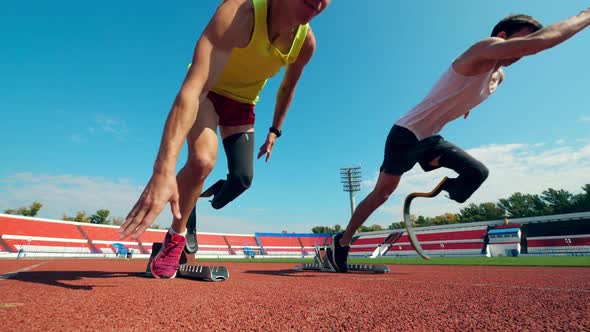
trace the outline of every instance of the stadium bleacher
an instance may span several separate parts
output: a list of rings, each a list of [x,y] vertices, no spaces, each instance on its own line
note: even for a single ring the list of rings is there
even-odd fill
[[[253,253],[260,255],[261,254],[260,247],[258,244],[254,235],[236,234],[225,234],[224,236],[226,241],[230,247],[233,254],[238,255],[244,255],[245,251],[250,255]]]
[[[198,249],[199,254],[208,255],[229,255],[231,254],[229,246],[224,237],[224,234],[210,233],[197,233]]]
[[[4,215],[0,214],[0,237],[1,241],[0,249],[15,252],[22,250],[29,252],[48,252],[52,253],[56,252],[73,253],[90,253],[92,249],[89,245],[87,240],[79,230],[78,225],[66,222],[43,219],[36,219],[18,216]]]
[[[522,253],[535,255],[539,254],[548,255],[576,254],[590,255],[590,212],[574,214],[514,219],[515,224],[507,227],[502,220],[474,223],[424,227],[416,229],[417,236],[423,248],[432,256],[462,256],[481,255],[487,240],[487,230],[494,228],[519,227],[522,231]],[[166,230],[149,229],[137,240],[128,239],[119,240],[118,226],[89,224],[0,214],[0,254],[12,254],[23,252],[50,255],[60,253],[83,255],[115,255],[115,244],[120,244],[138,254],[149,255],[152,243],[162,241]],[[262,255],[279,256],[309,256],[315,253],[315,246],[330,245],[331,234],[273,233],[235,234],[207,233],[199,232],[197,236],[199,245],[198,255],[217,255],[258,256]],[[351,256],[370,256],[374,257],[376,253],[388,256],[415,256],[416,254],[405,234],[400,231],[359,233],[352,244],[350,252]],[[396,232],[398,236],[391,246],[382,243],[390,238]]]
[[[285,234],[279,233],[256,233],[255,235],[258,241],[263,248],[265,254],[271,256],[282,256],[286,255],[303,256],[303,245],[302,245],[298,235]]]
[[[318,247],[331,244],[331,238],[332,240],[331,234],[299,234],[299,239],[303,248],[302,249],[303,256],[311,256],[315,255],[315,247],[318,246]]]

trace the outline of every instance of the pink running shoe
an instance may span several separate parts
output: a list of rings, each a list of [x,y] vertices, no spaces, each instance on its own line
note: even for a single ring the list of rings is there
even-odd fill
[[[166,235],[164,242],[160,248],[160,250],[151,261],[150,268],[151,273],[154,278],[175,278],[179,265],[179,261],[187,239],[184,236],[176,234],[172,235],[168,232]]]

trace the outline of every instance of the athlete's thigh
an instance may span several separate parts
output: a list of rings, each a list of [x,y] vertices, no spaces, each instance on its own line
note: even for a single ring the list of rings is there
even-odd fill
[[[215,161],[217,157],[218,143],[217,133],[218,121],[218,116],[215,111],[213,104],[207,97],[200,104],[197,118],[194,123],[187,136],[187,139],[189,158],[203,159],[208,160]]]
[[[383,171],[381,171],[378,177],[378,179],[374,190],[381,193],[391,194],[397,187],[399,183],[402,176],[401,174],[397,175],[398,174],[389,174]]]

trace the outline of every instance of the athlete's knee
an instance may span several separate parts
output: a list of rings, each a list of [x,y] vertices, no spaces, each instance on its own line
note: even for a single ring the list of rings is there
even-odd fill
[[[214,158],[207,156],[200,156],[190,156],[188,160],[186,166],[193,175],[200,178],[205,178],[210,174],[214,167],[216,162]]]

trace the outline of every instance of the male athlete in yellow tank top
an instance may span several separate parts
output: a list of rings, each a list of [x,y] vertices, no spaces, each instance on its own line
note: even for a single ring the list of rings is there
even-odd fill
[[[152,176],[142,194],[120,229],[122,239],[130,235],[137,238],[150,226],[169,201],[174,217],[172,226],[165,238],[162,249],[152,261],[151,268],[152,275],[158,278],[171,278],[175,276],[179,258],[185,243],[186,225],[188,217],[202,191],[204,181],[215,165],[218,149],[217,128],[219,128],[228,161],[229,173],[227,179],[218,183],[208,190],[207,196],[214,195],[212,202],[213,208],[221,208],[249,187],[252,178],[254,115],[254,108],[260,92],[268,79],[286,67],[285,74],[277,95],[274,116],[266,140],[259,150],[258,159],[266,154],[266,162],[270,158],[276,138],[282,134],[281,129],[298,81],[306,65],[314,54],[316,42],[308,22],[323,11],[332,0],[225,0],[218,8],[197,43],[189,70],[168,116]],[[188,142],[188,160],[175,177],[176,164],[184,139]]]

